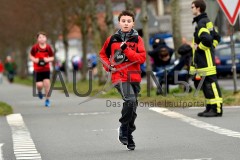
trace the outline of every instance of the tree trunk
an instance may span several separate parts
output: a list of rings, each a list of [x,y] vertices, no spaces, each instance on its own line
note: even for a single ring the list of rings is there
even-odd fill
[[[99,53],[101,49],[102,42],[101,41],[100,29],[98,23],[97,24],[97,19],[96,14],[97,16],[96,9],[96,4],[94,0],[90,0],[90,9],[92,12],[90,13],[91,19],[92,30],[93,36],[94,41],[95,51]],[[99,59],[97,64],[98,78],[98,85],[102,85],[105,84],[106,81],[105,76],[103,69],[102,64]],[[99,54],[98,57],[100,57]]]
[[[126,10],[130,10],[130,11],[134,12],[135,16],[136,15],[135,6],[134,5],[134,1],[132,0],[125,0],[125,2]]]
[[[147,6],[147,1],[145,0],[143,0],[141,6],[141,14],[142,16],[141,21],[143,28],[143,38],[145,46],[146,53],[149,49],[149,34],[148,21]],[[152,70],[151,64],[150,62],[150,58],[148,54],[146,56],[146,63],[147,69],[146,67],[147,72],[153,71]],[[150,84],[151,89],[153,86],[151,81],[147,83],[151,83]]]
[[[111,0],[105,0],[106,8],[106,13],[105,22],[107,26],[107,31],[108,35],[112,35],[114,32],[113,16],[112,11],[112,4]]]
[[[64,71],[65,79],[68,84],[69,80],[69,77],[68,72],[69,74],[68,63],[68,57],[69,59],[68,55],[69,45],[68,41],[67,36],[66,34],[63,34],[63,40],[64,48],[65,56]]]
[[[54,36],[52,39],[51,37],[52,47],[54,55],[54,61],[52,63],[54,73],[56,71],[56,67],[55,67],[57,62],[56,51],[57,53],[56,44],[56,40]]]
[[[180,14],[180,9],[179,0],[171,0],[171,11],[172,23],[172,27],[174,46],[175,50],[176,50],[181,46],[182,42],[181,29],[180,16],[179,12]],[[177,53],[178,52],[175,52],[176,54],[176,58],[180,57],[179,56]]]
[[[27,73],[28,65],[27,66],[28,62],[28,56],[26,56],[26,48],[28,47],[22,46],[19,47],[20,51],[19,49],[20,53],[20,60],[19,65],[20,63],[19,67],[18,65],[20,73],[19,74],[20,78],[25,79],[27,77]]]
[[[66,11],[66,3],[65,1],[61,1],[61,6],[60,6],[62,22],[62,32],[63,42],[65,54],[65,58],[64,71],[65,79],[68,84],[69,80],[69,77],[68,72],[69,74],[68,61],[68,53],[69,45],[67,36],[68,34],[68,23]]]
[[[87,79],[88,62],[87,61],[87,49],[88,33],[87,16],[87,11],[86,6],[83,10],[81,17],[81,26],[82,42],[82,51],[83,55],[82,60],[83,63],[82,74],[81,80],[84,81]]]

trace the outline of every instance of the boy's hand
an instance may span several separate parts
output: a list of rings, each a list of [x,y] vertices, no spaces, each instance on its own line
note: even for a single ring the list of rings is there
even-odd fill
[[[110,69],[111,72],[115,72],[116,71],[116,67],[115,69],[114,65],[110,65],[109,71]]]
[[[46,57],[42,60],[44,60],[44,62],[48,63],[49,62],[49,58]]]
[[[36,57],[33,61],[34,63],[38,63],[39,61],[38,57],[37,59]]]
[[[127,46],[126,42],[122,42],[120,46],[120,47],[122,50],[123,52],[127,47]]]

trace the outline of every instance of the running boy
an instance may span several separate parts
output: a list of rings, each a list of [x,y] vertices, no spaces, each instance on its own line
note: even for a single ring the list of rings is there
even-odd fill
[[[33,46],[29,55],[29,56],[31,60],[34,64],[34,77],[36,81],[36,84],[38,92],[38,96],[41,100],[43,97],[42,90],[44,86],[46,96],[45,105],[46,107],[50,107],[50,102],[48,94],[50,89],[50,66],[49,62],[52,62],[54,59],[54,55],[52,50],[49,44],[47,44],[47,36],[45,32],[39,32],[37,35],[37,43],[34,45]]]
[[[116,33],[111,36],[107,38],[100,52],[100,57],[103,64],[105,70],[112,73],[112,82],[115,86],[122,97],[124,101],[122,111],[122,115],[119,121],[122,124],[119,128],[119,134],[118,138],[121,143],[128,146],[126,147],[130,150],[135,150],[135,142],[134,144],[132,133],[136,128],[134,123],[137,116],[136,109],[138,104],[137,97],[140,90],[141,75],[140,64],[144,63],[146,58],[146,53],[143,41],[141,37],[139,36],[137,31],[133,29],[134,23],[134,14],[130,11],[122,11],[118,17],[119,24],[120,28]]]

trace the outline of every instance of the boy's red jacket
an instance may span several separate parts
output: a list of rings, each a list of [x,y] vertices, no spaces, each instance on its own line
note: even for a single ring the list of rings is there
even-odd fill
[[[116,69],[117,71],[112,73],[112,83],[115,83],[120,81],[123,82],[140,82],[141,80],[141,73],[140,64],[144,63],[146,59],[146,52],[144,47],[144,43],[142,39],[138,34],[136,30],[132,29],[130,32],[126,33],[121,32],[121,30],[119,30],[113,35],[107,38],[100,52],[100,58],[106,71],[110,71],[109,70],[110,65],[113,65]],[[113,59],[116,57],[115,52],[121,50],[120,46],[122,42],[126,41],[127,46],[128,47],[121,52],[126,56],[124,57],[126,57],[122,63],[117,62]]]

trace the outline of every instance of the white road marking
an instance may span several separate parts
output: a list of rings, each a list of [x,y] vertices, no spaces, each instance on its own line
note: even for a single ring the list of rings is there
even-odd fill
[[[13,114],[8,116],[7,115],[7,120],[10,127],[12,131],[13,144],[14,148],[14,155],[15,153],[16,160],[20,160],[35,159],[41,160],[41,156],[36,149],[35,145],[27,128],[22,118],[21,114]]]
[[[4,160],[3,157],[2,146],[5,144],[1,143],[0,144],[0,160]]]
[[[111,112],[91,112],[89,113],[71,113],[67,115],[72,116],[82,116],[93,115],[97,115],[108,114]]]
[[[189,124],[196,127],[211,131],[216,133],[219,134],[231,137],[240,138],[240,132],[238,132],[223,128],[213,125],[210,124],[193,118],[185,116],[179,113],[171,111],[165,108],[155,107],[153,108],[148,108],[151,110],[159,113],[172,118],[180,120]]]
[[[196,159],[174,159],[177,160],[212,160],[212,158],[198,158]]]
[[[117,131],[119,129],[97,129],[93,130],[89,130],[93,132],[98,132],[111,131]],[[88,131],[87,129],[86,131]]]

